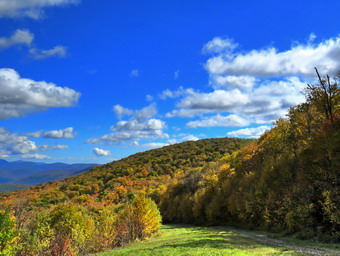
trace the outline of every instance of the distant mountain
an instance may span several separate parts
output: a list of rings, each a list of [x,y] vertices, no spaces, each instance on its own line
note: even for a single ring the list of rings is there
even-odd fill
[[[39,172],[31,176],[20,179],[15,182],[17,184],[28,184],[35,185],[52,181],[62,180],[62,179],[76,175],[87,171],[91,170],[93,166],[89,166],[91,167],[83,168],[62,169],[56,169],[44,171]]]
[[[35,185],[51,181],[57,181],[89,170],[98,165],[93,163],[88,164],[76,163],[78,164],[55,163],[50,164],[39,162],[19,161],[9,162],[5,160],[0,159],[0,184],[23,185]]]

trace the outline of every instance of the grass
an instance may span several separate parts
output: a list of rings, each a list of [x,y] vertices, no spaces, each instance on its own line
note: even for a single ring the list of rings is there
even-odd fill
[[[309,247],[317,249],[323,248],[335,250],[340,250],[340,244],[338,243],[326,243],[318,242],[310,240],[304,240],[293,237],[295,236],[288,235],[288,236],[282,233],[270,233],[263,230],[255,230],[251,231],[247,230],[245,231],[252,232],[259,234],[264,234],[272,238],[279,239],[283,241],[288,244],[305,247]]]
[[[282,248],[274,247],[262,244],[247,238],[242,237],[231,232],[220,232],[222,231],[212,227],[199,227],[172,225],[164,225],[161,229],[161,235],[123,248],[116,249],[111,251],[95,254],[99,256],[123,256],[127,255],[138,256],[156,256],[193,255],[197,256],[234,255],[256,255],[260,256],[265,255],[290,255],[294,256],[305,255],[305,254],[296,252]]]

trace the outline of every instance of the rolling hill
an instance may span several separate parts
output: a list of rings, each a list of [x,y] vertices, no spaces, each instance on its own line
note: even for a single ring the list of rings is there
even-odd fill
[[[207,139],[196,141],[190,141],[168,146],[161,148],[135,154],[123,159],[106,164],[94,167],[90,171],[59,181],[51,183],[38,185],[27,190],[17,192],[4,196],[9,200],[26,197],[33,205],[48,207],[48,205],[66,201],[79,202],[86,204],[90,204],[94,201],[99,201],[104,204],[108,201],[120,201],[128,198],[129,194],[141,190],[147,190],[153,197],[153,199],[157,201],[161,192],[164,188],[173,178],[183,176],[188,172],[202,168],[208,162],[212,162],[217,160],[226,154],[230,154],[254,140],[230,138],[220,138],[218,139]],[[25,178],[26,182],[33,178]],[[39,198],[35,197],[39,192]],[[35,198],[32,202],[30,198]]]

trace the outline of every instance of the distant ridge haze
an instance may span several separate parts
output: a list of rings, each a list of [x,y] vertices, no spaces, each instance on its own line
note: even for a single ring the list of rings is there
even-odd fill
[[[99,165],[95,163],[91,163],[83,164],[84,163],[69,164],[57,162],[57,163],[30,162],[28,161],[17,161],[11,162],[1,159],[0,160],[0,184],[15,184],[36,185],[42,183],[63,179],[89,170],[93,167]]]

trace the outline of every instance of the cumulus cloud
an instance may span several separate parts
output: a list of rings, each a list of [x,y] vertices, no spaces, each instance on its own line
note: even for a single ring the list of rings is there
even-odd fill
[[[107,156],[111,155],[111,152],[109,150],[105,150],[100,148],[95,147],[97,148],[93,148],[93,153],[98,156]]]
[[[67,56],[67,48],[64,46],[58,45],[49,50],[45,50],[33,47],[32,44],[35,35],[28,30],[22,29],[18,29],[9,37],[0,37],[0,50],[3,49],[8,48],[15,45],[24,45],[28,47],[29,48],[29,52],[32,57],[37,60],[41,59],[45,59],[51,57],[57,57],[62,58]],[[0,0],[0,4],[1,4],[1,0]]]
[[[66,139],[71,139],[75,138],[76,134],[74,131],[73,127],[66,127],[68,128],[58,130],[42,131],[43,130],[35,132],[27,133],[26,136],[36,138],[40,138],[38,137],[45,138]]]
[[[133,111],[127,108],[122,107],[122,106],[118,104],[114,106],[113,109],[113,110],[118,118],[120,118],[124,115],[129,115],[133,114]]]
[[[234,110],[239,104],[245,105],[250,101],[248,95],[241,93],[240,90],[235,89],[230,91],[222,90],[215,90],[210,93],[201,93],[195,92],[181,100],[177,106],[180,110],[175,110],[171,112],[166,115],[167,117],[180,116],[185,117],[189,117],[193,116],[197,114],[213,112],[222,112],[226,111],[230,112]]]
[[[203,50],[202,48],[203,53],[212,53],[229,52],[234,50],[238,45],[239,44],[234,43],[232,39],[228,38],[225,38],[225,39],[218,37],[216,37],[204,45]]]
[[[315,44],[312,40],[305,44],[298,44],[285,51],[280,51],[274,47],[258,50],[253,50],[246,53],[233,52],[221,53],[220,55],[210,58],[205,65],[209,73],[217,75],[243,75],[265,77],[290,76],[301,75],[310,77],[314,77],[314,67],[318,67],[320,72],[334,75],[340,68],[340,64],[339,60],[340,56],[340,36]]]
[[[199,120],[188,122],[186,126],[189,128],[206,127],[216,127],[220,126],[221,127],[246,126],[250,124],[250,121],[247,119],[234,114],[226,116],[224,116],[219,114],[214,116],[209,117],[205,117],[201,120]]]
[[[48,83],[44,81],[35,81],[31,79],[23,78],[13,69],[5,68],[0,69],[0,119],[3,120],[15,117],[25,116],[30,113],[38,112],[46,110],[52,107],[69,107],[76,104],[81,94],[72,89],[65,87],[60,87],[52,83]]]
[[[76,135],[74,131],[73,132],[73,127],[69,127],[67,128],[58,130],[54,130],[48,131],[43,132],[41,137],[46,138],[66,139],[71,139],[75,138]]]
[[[210,78],[211,92],[202,92],[181,88],[176,91],[165,90],[160,95],[162,99],[181,97],[175,109],[167,113],[165,117],[192,117],[200,115],[201,119],[187,123],[187,127],[240,126],[252,123],[259,124],[268,124],[285,115],[290,107],[301,103],[305,100],[302,92],[307,83],[314,83],[311,77],[315,77],[314,67],[318,67],[321,73],[332,75],[340,69],[340,36],[323,41],[315,44],[315,35],[312,33],[306,44],[296,43],[289,50],[281,51],[273,47],[265,49],[256,49],[246,52],[236,51],[236,44],[229,39],[214,38],[203,47],[204,51],[215,53],[207,61],[205,66]],[[207,116],[212,113],[227,113],[227,115]],[[246,120],[231,120],[236,116],[242,117]]]
[[[76,4],[80,2],[80,0],[0,0],[0,17],[9,17],[13,18],[22,17],[27,17],[31,18],[36,19],[42,18],[44,14],[43,12],[43,8],[56,6],[60,6],[70,4]]]
[[[65,149],[69,147],[66,145],[38,145],[33,141],[29,140],[27,136],[20,135],[9,131],[3,128],[0,128],[0,157],[5,158],[3,157],[8,157],[14,155],[31,156],[30,158],[38,158],[37,151],[48,151],[58,149]]]
[[[179,116],[186,117],[192,117],[199,114],[210,113],[218,113],[225,112],[232,113],[236,115],[240,115],[252,120],[256,123],[269,123],[286,114],[288,108],[304,101],[304,96],[300,93],[305,87],[306,83],[295,77],[292,77],[279,81],[266,80],[259,84],[251,90],[246,92],[242,92],[236,89],[230,90],[215,90],[210,93],[196,93],[182,99],[177,106],[179,108],[172,111],[165,116],[170,117]]]
[[[153,130],[160,130],[165,128],[166,126],[164,122],[158,119],[156,119],[152,118],[143,122],[139,122],[141,121],[135,119],[127,121],[121,121],[119,122],[115,125],[111,127],[111,130],[116,131],[135,131],[146,130],[144,131]]]
[[[0,128],[0,155],[5,156],[15,155],[22,154],[26,154],[39,149],[35,143],[35,142],[28,140],[27,136],[22,136],[12,133],[8,131],[3,128]]]
[[[56,57],[63,58],[67,56],[67,48],[64,46],[58,45],[48,50],[44,50],[35,48],[31,48],[29,52],[35,59],[45,59],[51,57]]]
[[[135,120],[135,119],[141,122],[147,120],[147,119],[152,117],[157,114],[157,110],[154,104],[152,104],[148,106],[134,112],[134,115],[131,120]]]
[[[231,75],[225,76],[220,75],[216,76],[213,76],[212,79],[213,83],[213,87],[217,89],[221,88],[224,89],[239,89],[243,91],[247,91],[252,89],[256,84],[256,78],[251,76],[235,76]]]
[[[14,45],[24,45],[29,46],[32,42],[34,38],[34,35],[28,30],[18,29],[9,37],[0,37],[0,50],[3,49],[8,48]]]
[[[138,142],[139,140],[150,139],[168,138],[170,136],[162,131],[166,128],[166,123],[159,119],[153,118],[153,117],[158,112],[153,104],[142,109],[135,111],[132,117],[128,120],[124,121],[120,121],[111,127],[113,133],[107,134],[101,137],[88,139],[86,143],[95,144],[112,144],[129,142]]]
[[[262,126],[254,128],[249,128],[241,129],[233,131],[227,133],[227,136],[234,137],[241,137],[252,138],[256,138],[260,137],[263,133],[271,128],[272,127],[266,126]]]
[[[186,89],[182,87],[180,87],[176,90],[171,90],[167,89],[163,91],[159,94],[159,98],[163,100],[167,99],[168,98],[177,98],[186,95],[190,95],[195,93],[195,90],[191,88]]]

